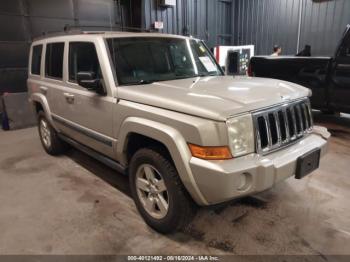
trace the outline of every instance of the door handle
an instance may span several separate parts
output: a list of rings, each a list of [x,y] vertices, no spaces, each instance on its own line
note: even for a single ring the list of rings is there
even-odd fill
[[[74,101],[74,95],[69,93],[64,93],[64,95],[66,99],[67,102],[69,103],[73,103]]]
[[[40,86],[39,88],[42,94],[43,93],[45,96],[48,90],[48,88],[44,86]]]

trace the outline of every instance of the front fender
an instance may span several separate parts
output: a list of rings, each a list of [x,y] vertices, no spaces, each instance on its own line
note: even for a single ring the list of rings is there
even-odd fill
[[[170,154],[182,181],[184,185],[196,203],[200,205],[208,205],[208,203],[205,199],[197,186],[192,173],[189,163],[192,156],[187,144],[182,135],[175,129],[167,125],[150,120],[137,117],[128,117],[123,123],[120,129],[117,146],[117,157],[123,165],[126,165],[126,149],[129,134],[134,133],[146,136],[160,142],[166,146]]]

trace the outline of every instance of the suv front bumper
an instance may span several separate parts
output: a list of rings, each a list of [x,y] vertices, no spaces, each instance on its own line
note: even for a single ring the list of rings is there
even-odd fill
[[[315,127],[313,132],[296,143],[273,153],[264,156],[256,154],[252,154],[234,159],[230,160],[210,161],[192,157],[190,161],[190,166],[197,185],[201,193],[209,204],[215,204],[236,198],[260,192],[272,187],[276,183],[294,175],[296,170],[297,158],[316,148],[321,148],[321,158],[327,152],[327,139],[331,136],[325,128]]]

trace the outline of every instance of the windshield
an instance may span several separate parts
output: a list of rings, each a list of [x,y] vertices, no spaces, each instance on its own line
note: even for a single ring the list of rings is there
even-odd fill
[[[114,65],[118,80],[119,85],[145,84],[157,81],[162,81],[202,76],[215,76],[222,75],[222,72],[207,48],[202,41],[189,39],[151,37],[132,37],[130,38],[108,38],[107,41]]]

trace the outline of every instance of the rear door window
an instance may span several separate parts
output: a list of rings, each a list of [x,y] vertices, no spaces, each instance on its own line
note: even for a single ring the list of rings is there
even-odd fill
[[[48,43],[46,47],[45,71],[45,75],[48,77],[58,79],[62,79],[63,73],[63,61],[64,47],[64,43]]]
[[[31,69],[31,74],[38,75],[40,75],[41,62],[42,52],[42,45],[35,45],[34,47],[33,45],[32,52]]]

